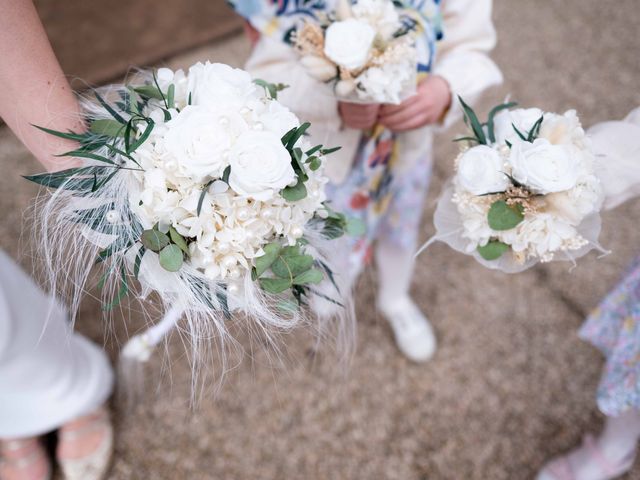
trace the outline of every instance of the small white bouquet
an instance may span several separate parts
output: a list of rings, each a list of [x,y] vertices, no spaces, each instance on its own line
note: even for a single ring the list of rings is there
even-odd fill
[[[434,220],[437,232],[433,240],[444,241],[457,250],[472,255],[485,266],[507,272],[521,271],[537,263],[555,260],[574,260],[595,248],[602,250],[598,243],[601,224],[599,214],[604,198],[602,186],[596,171],[596,157],[590,141],[582,127],[575,111],[571,110],[562,115],[544,112],[536,108],[512,110],[514,103],[500,105],[491,111],[487,123],[481,123],[473,110],[460,99],[471,135],[457,140],[465,143],[455,162],[455,174],[440,198]]]
[[[414,93],[416,88],[417,55],[415,33],[417,22],[408,15],[399,13],[392,0],[360,0],[353,5],[346,0],[339,2],[336,11],[321,17],[317,23],[307,21],[293,33],[291,40],[301,56],[301,62],[311,76],[323,82],[333,82],[336,96],[341,99],[353,102],[397,104]]]
[[[222,64],[198,63],[185,72],[163,68],[128,83],[99,89],[83,102],[88,128],[86,132],[61,132],[40,128],[50,134],[78,142],[78,148],[63,155],[85,160],[82,167],[26,177],[55,191],[35,208],[42,227],[39,252],[45,256],[55,292],[69,288],[66,296],[75,312],[93,263],[104,263],[105,269],[101,281],[105,310],[115,307],[132,287],[133,278],[140,282],[142,296],[155,291],[172,321],[185,316],[195,337],[205,338],[209,329],[219,338],[227,337],[226,320],[232,311],[239,310],[263,329],[291,327],[306,320],[301,310],[310,300],[319,299],[343,306],[349,303],[349,294],[338,288],[328,256],[331,240],[340,236],[352,224],[325,204],[323,160],[333,149],[308,145],[304,135],[310,124],[302,123],[275,99],[281,87],[253,79],[245,72]]]

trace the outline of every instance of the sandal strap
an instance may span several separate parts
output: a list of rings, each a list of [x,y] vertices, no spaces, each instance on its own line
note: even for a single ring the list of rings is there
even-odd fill
[[[26,468],[34,464],[39,460],[43,458],[48,462],[47,454],[38,442],[37,448],[25,455],[17,458],[9,457],[4,456],[0,461],[0,465],[8,465],[20,469]],[[29,441],[10,441],[13,442],[19,442],[25,447]],[[19,450],[21,448],[15,448],[11,451]],[[6,444],[10,442],[2,442]]]
[[[58,437],[67,440],[72,440],[84,437],[88,434],[101,430],[108,429],[111,423],[109,414],[105,411],[102,411],[95,414],[92,419],[87,421],[83,426],[67,430],[63,428],[58,431]]]
[[[26,439],[22,439],[4,440],[0,442],[0,451],[9,452],[14,452],[30,446],[37,445],[39,444],[38,440],[34,438],[30,438]]]

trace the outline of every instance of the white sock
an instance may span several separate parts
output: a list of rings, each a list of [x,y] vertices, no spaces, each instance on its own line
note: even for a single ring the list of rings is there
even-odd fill
[[[406,250],[386,242],[382,241],[376,246],[375,256],[377,268],[378,284],[378,302],[381,307],[387,309],[392,309],[396,305],[400,306],[407,301],[413,303],[410,297],[409,293],[415,265],[414,252]]]
[[[602,433],[595,441],[595,446],[608,465],[615,470],[618,476],[630,470],[640,434],[640,412],[636,410],[631,410],[617,417],[608,417]],[[564,458],[568,461],[571,472],[576,480],[607,480],[613,478],[604,471],[602,461],[592,451],[588,446],[582,445],[567,454]],[[536,480],[556,480],[556,477],[548,465],[538,476]]]
[[[613,462],[617,462],[622,460],[635,450],[637,443],[640,438],[640,411],[633,409],[623,413],[617,417],[608,417],[602,433],[598,439],[598,443],[605,457]]]

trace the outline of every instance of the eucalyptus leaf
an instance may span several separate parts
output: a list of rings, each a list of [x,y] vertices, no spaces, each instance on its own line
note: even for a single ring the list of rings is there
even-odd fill
[[[181,249],[186,255],[190,254],[187,243],[183,236],[178,233],[171,225],[169,228],[169,234],[171,241]]]
[[[483,259],[490,261],[496,260],[509,250],[510,247],[506,244],[497,240],[493,240],[488,242],[485,246],[480,246],[476,249]]]
[[[267,245],[263,247],[265,253],[261,256],[254,259],[256,276],[257,278],[261,276],[270,268],[274,261],[278,258],[281,248],[279,244],[274,242]]]
[[[294,186],[289,186],[282,190],[281,194],[284,199],[290,202],[298,201],[306,198],[307,194],[307,190],[302,179],[299,178],[297,184]]]
[[[142,231],[141,240],[142,244],[149,250],[156,252],[158,252],[168,245],[170,241],[169,237],[165,234],[154,229]]]
[[[314,268],[307,270],[294,278],[292,284],[297,285],[316,284],[321,282],[324,277],[322,272],[317,269]]]
[[[488,214],[488,222],[491,229],[498,231],[510,230],[510,229],[514,228],[524,220],[523,209],[521,205],[508,205],[506,201],[502,200],[498,200],[491,205]]]
[[[309,255],[296,255],[287,257],[279,256],[271,266],[271,270],[277,277],[291,280],[311,268],[314,262],[313,257]]]
[[[269,293],[276,294],[281,293],[290,288],[291,288],[292,284],[289,279],[271,278],[260,278],[259,281],[261,288]]]
[[[177,245],[173,244],[169,244],[160,251],[159,256],[159,262],[162,267],[166,270],[170,272],[177,272],[182,267],[184,259],[184,255],[182,250]]]

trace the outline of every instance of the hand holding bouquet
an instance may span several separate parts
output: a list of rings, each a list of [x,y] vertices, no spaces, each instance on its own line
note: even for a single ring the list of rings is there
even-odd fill
[[[414,32],[417,22],[409,16],[399,14],[392,0],[361,0],[353,5],[345,0],[340,2],[336,11],[321,18],[318,23],[307,21],[293,33],[292,42],[301,55],[301,62],[312,76],[323,82],[334,82],[336,95],[340,99],[353,102],[398,104],[415,92],[417,63]]]
[[[537,263],[555,260],[574,260],[595,248],[601,249],[598,242],[603,191],[596,170],[596,158],[591,143],[573,109],[561,115],[544,112],[536,108],[510,110],[515,104],[503,104],[492,110],[486,123],[481,123],[473,110],[461,100],[471,135],[457,140],[465,143],[456,161],[455,175],[439,201],[435,219],[437,232],[434,239],[444,241],[456,249],[472,255],[484,265],[508,272],[521,271]]]

